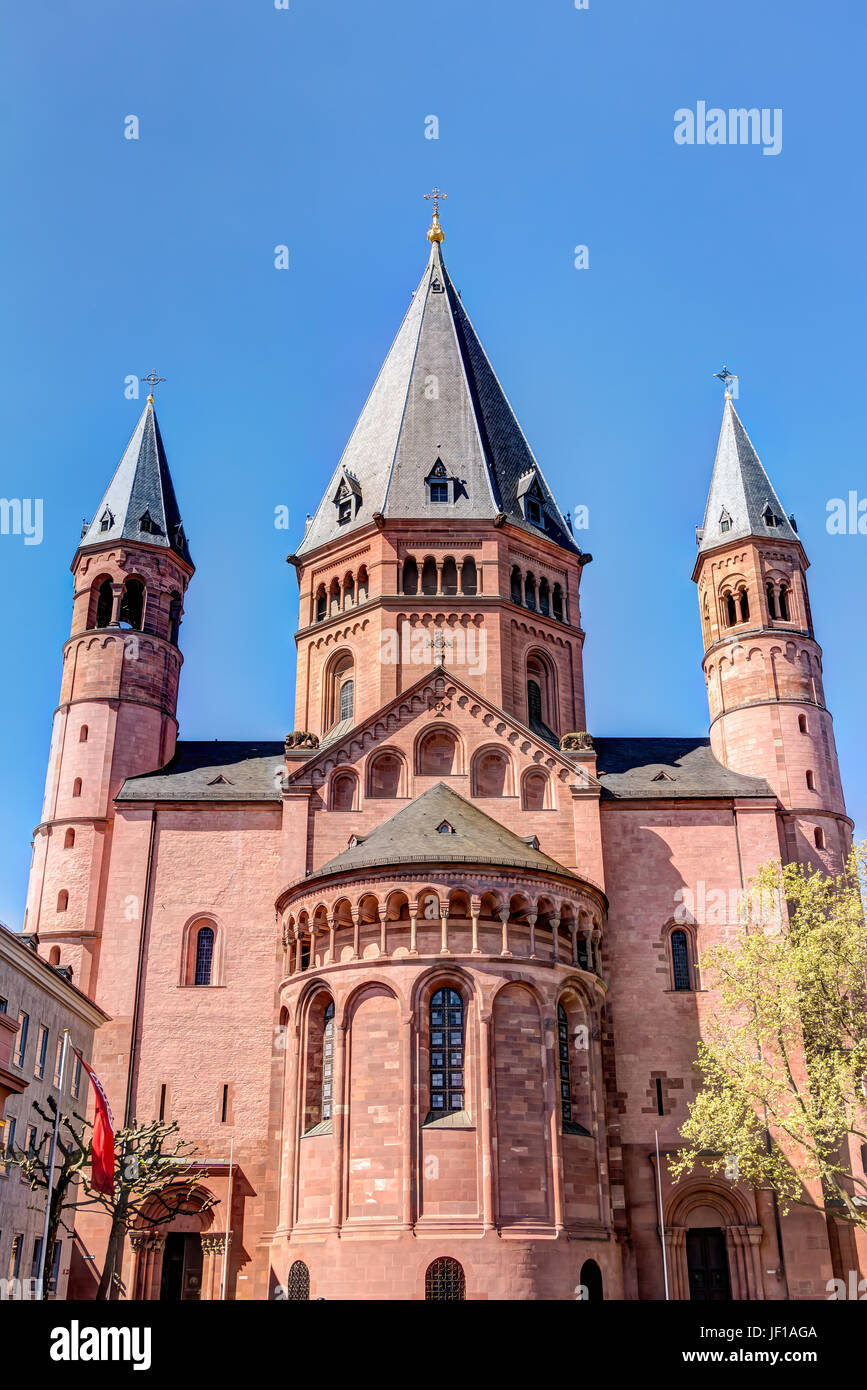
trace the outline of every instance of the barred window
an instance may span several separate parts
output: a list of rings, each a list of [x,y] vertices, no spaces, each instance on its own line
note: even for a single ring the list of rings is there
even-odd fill
[[[688,942],[686,933],[680,929],[671,933],[671,948],[674,990],[679,991],[691,991],[691,983],[688,950]]]
[[[560,1003],[557,1010],[558,1031],[559,1079],[562,1117],[564,1122],[572,1123],[571,1086],[568,1023],[565,1007]]]
[[[464,1106],[464,1013],[463,1000],[458,992],[450,988],[442,988],[432,996],[430,1008],[430,1108],[435,1115],[462,1110]]]
[[[459,1262],[449,1257],[442,1257],[433,1261],[427,1269],[425,1279],[425,1301],[464,1301],[466,1297],[465,1277],[463,1269]]]
[[[211,982],[214,940],[214,932],[211,927],[205,926],[198,931],[197,938],[195,976],[195,985],[208,986]]]
[[[328,1004],[324,1016],[321,1115],[321,1120],[329,1120],[332,1116],[333,1085],[334,1025],[334,1005],[333,1001]]]
[[[287,1281],[287,1301],[310,1301],[310,1279],[309,1270],[305,1263],[299,1260],[294,1262],[290,1268]]]

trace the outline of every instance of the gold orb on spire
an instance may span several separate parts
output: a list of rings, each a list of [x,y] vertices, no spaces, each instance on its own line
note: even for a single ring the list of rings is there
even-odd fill
[[[423,195],[428,200],[433,200],[433,209],[431,225],[427,232],[427,239],[432,243],[442,243],[444,239],[444,234],[439,222],[439,201],[445,199],[448,195],[442,192],[435,186],[431,193]]]

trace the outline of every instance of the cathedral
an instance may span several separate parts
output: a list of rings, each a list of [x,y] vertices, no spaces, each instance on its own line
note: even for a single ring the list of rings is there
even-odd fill
[[[714,1002],[701,977],[707,948],[735,925],[706,904],[738,895],[762,863],[775,858],[837,870],[851,841],[808,591],[806,550],[727,393],[694,568],[710,737],[607,737],[586,726],[581,589],[589,562],[551,492],[444,264],[439,212],[433,211],[428,264],[352,433],[290,560],[299,584],[294,729],[284,740],[190,741],[177,738],[183,614],[194,569],[152,395],[74,557],[71,633],[64,647],[41,823],[36,827],[25,929],[108,1017],[95,1036],[93,1061],[119,1125],[165,1118],[195,1147],[200,1193],[213,1204],[129,1233],[119,1268],[127,1299],[652,1300],[690,1300],[825,1299],[827,1280],[859,1266],[854,1237],[814,1200],[783,1215],[771,1194],[698,1170],[675,1185],[667,1167],[696,1088],[696,1046]],[[105,1217],[81,1211],[71,1265],[70,1298],[92,1298],[107,1247]]]

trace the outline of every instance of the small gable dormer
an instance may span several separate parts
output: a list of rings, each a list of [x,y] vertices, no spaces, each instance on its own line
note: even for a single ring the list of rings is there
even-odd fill
[[[357,477],[344,468],[341,472],[337,487],[332,499],[337,511],[338,524],[343,525],[353,520],[361,506],[362,498],[361,488]]]
[[[540,482],[537,470],[533,468],[524,473],[519,480],[516,495],[526,521],[542,530],[545,526],[545,495]]]
[[[720,532],[725,533],[731,530],[732,520],[731,516],[725,507],[723,508],[719,520],[719,526]]]
[[[762,514],[765,525],[770,528],[775,528],[780,524],[780,520],[775,513],[769,501],[766,505]]]
[[[154,521],[148,508],[147,507],[139,520],[139,531],[146,534],[161,535],[162,531],[158,524]]]
[[[427,491],[427,500],[432,503],[441,504],[449,504],[455,501],[455,479],[449,476],[442,459],[438,457],[432,468],[424,481]]]
[[[106,532],[111,530],[114,525],[114,516],[107,507],[103,512],[100,521],[100,532]]]
[[[456,833],[452,824],[448,820],[443,820],[437,827],[437,833],[442,834],[454,834]]]

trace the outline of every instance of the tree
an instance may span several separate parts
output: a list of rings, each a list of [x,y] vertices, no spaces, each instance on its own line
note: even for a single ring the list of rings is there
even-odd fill
[[[718,989],[718,1000],[696,1060],[703,1082],[680,1132],[688,1147],[669,1164],[676,1179],[691,1171],[699,1161],[707,1170],[775,1191],[784,1213],[793,1204],[816,1205],[805,1185],[819,1183],[826,1209],[838,1218],[867,1230],[867,1177],[850,1156],[867,1138],[867,939],[863,896],[867,881],[867,844],[854,847],[841,874],[835,878],[802,865],[771,863],[760,868],[743,919],[732,941],[712,947],[705,963],[705,982]],[[787,911],[773,912],[773,904],[785,901]]]
[[[95,1205],[102,1206],[111,1218],[108,1247],[96,1299],[101,1300],[117,1298],[122,1285],[117,1270],[125,1234],[132,1229],[150,1229],[172,1221],[179,1213],[203,1213],[216,1203],[214,1197],[203,1198],[197,1189],[206,1175],[194,1169],[195,1146],[178,1139],[178,1123],[158,1121],[128,1127],[115,1133],[115,1177],[113,1194],[94,1191],[90,1181],[91,1123],[79,1117],[61,1112],[53,1176],[48,1173],[49,1135],[36,1151],[12,1150],[5,1161],[19,1168],[33,1191],[51,1189],[51,1206],[45,1268],[50,1270],[59,1228],[73,1229],[64,1219],[64,1213]],[[37,1101],[32,1104],[41,1118],[53,1127],[57,1104],[51,1096],[45,1111]],[[40,1296],[47,1298],[47,1280]]]

